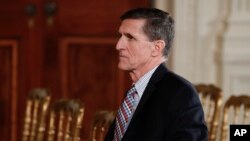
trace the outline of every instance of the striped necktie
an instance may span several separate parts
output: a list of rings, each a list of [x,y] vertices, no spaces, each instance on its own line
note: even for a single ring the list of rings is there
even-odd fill
[[[134,102],[134,98],[137,93],[135,87],[133,86],[127,93],[127,94],[121,105],[118,110],[116,118],[116,124],[114,134],[114,140],[112,141],[121,141],[122,138],[126,130],[126,127],[132,113],[134,109],[133,106]]]

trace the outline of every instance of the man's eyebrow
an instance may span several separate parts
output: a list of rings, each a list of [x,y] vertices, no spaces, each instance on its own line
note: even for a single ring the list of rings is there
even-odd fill
[[[124,33],[125,36],[131,39],[132,38],[134,38],[134,36],[129,33]]]

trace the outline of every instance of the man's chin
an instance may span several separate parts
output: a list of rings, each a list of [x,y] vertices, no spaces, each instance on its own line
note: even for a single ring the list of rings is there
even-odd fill
[[[122,70],[126,71],[130,69],[126,66],[120,63],[119,62],[118,67],[121,71]]]
[[[123,65],[119,64],[118,63],[118,67],[120,70],[124,70],[125,69]]]

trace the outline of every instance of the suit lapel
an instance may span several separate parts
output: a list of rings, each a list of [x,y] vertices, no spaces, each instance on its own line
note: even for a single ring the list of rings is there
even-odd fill
[[[162,79],[163,75],[166,74],[167,70],[167,69],[164,64],[160,64],[158,68],[155,71],[150,79],[140,100],[131,120],[127,130],[129,130],[130,126],[133,126],[133,123],[137,116],[143,108],[145,104],[148,100],[155,90],[156,88],[155,84]],[[125,134],[124,137],[126,134],[125,132]]]

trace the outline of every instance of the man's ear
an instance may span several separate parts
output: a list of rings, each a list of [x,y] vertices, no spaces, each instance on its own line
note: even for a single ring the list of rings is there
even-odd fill
[[[163,51],[163,50],[165,47],[165,41],[163,40],[157,40],[155,41],[154,42],[154,46],[152,54],[154,56],[162,55]]]

